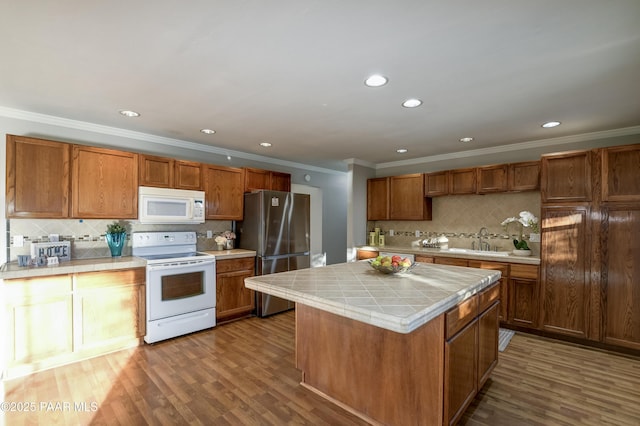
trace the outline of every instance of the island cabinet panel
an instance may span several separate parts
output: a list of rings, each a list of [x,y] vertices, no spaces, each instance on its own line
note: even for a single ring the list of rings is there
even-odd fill
[[[465,328],[445,342],[445,361],[444,412],[445,424],[452,425],[456,424],[477,393],[478,375],[477,369],[478,361],[477,357],[478,337],[478,320],[474,317],[473,321],[467,324]]]
[[[601,272],[604,298],[604,342],[640,350],[640,206],[637,202],[633,207],[629,206],[612,206],[604,210],[603,225],[601,231],[601,238],[603,242],[603,255]]]
[[[205,186],[204,188],[206,196],[206,219],[223,220],[242,220],[243,215],[244,195],[244,169],[220,166],[205,165]]]
[[[515,264],[511,266],[511,270],[508,282],[509,287],[508,292],[509,296],[508,309],[508,322],[512,324],[530,328],[537,328],[537,323],[539,308],[538,300],[539,288],[539,267],[532,265],[523,265]]]
[[[138,183],[138,154],[128,152],[77,145],[73,145],[72,172],[72,207],[73,217],[84,218],[102,218],[133,219],[138,217],[137,205]]]
[[[543,155],[541,161],[541,198],[543,203],[556,202],[589,202],[592,198],[592,184],[591,169],[592,153],[589,151],[571,151],[573,152],[555,154]]]
[[[442,172],[424,173],[425,196],[429,197],[449,195],[449,171],[440,171]]]
[[[589,317],[589,300],[590,242],[591,238],[588,223],[591,209],[587,206],[569,206],[565,207],[542,207],[541,261],[541,305],[540,326],[542,330],[586,339]]]
[[[449,195],[475,194],[477,191],[477,173],[476,168],[469,168],[467,169],[458,169],[449,171]]]
[[[477,387],[478,391],[482,388],[497,365],[498,361],[499,327],[499,321],[498,316],[500,303],[496,301],[478,317],[478,371],[477,375],[478,383]]]
[[[69,218],[70,167],[71,145],[65,143],[11,135],[7,135],[6,144],[6,211],[7,217],[24,218]]]
[[[508,191],[527,191],[538,190],[540,187],[540,161],[527,162],[513,163],[509,164],[508,173]]]
[[[607,148],[602,149],[602,164],[601,168],[602,178],[602,201],[621,202],[640,202],[640,144]]]
[[[389,216],[390,220],[431,220],[431,200],[424,197],[424,178],[422,174],[408,174],[410,175],[394,176],[390,178],[389,189]]]
[[[75,329],[75,350],[90,354],[94,353],[98,354],[110,350],[114,350],[137,345],[145,333],[146,322],[145,317],[145,285],[146,273],[145,268],[132,269],[113,271],[82,273],[75,275],[75,285],[74,308],[76,314]]]
[[[255,257],[232,259],[224,259],[216,262],[216,318],[218,322],[222,322],[251,314],[255,307],[255,302],[254,291],[245,287],[244,283],[244,279],[248,277],[254,276],[255,266]]]
[[[390,182],[388,177],[383,178],[375,178],[367,180],[367,220],[371,221],[380,220],[389,220],[389,186]]]
[[[175,160],[170,158],[139,154],[139,185],[143,186],[171,188],[173,186],[174,178],[174,168]]]
[[[5,348],[7,367],[10,372],[5,378],[31,372],[58,364],[73,351],[73,332],[72,279],[70,275],[61,275],[43,278],[13,279],[4,281],[4,306],[6,314],[6,327],[2,334],[3,344]]]
[[[296,304],[296,367],[302,371],[302,385],[329,399],[373,424],[406,425],[443,425],[443,415],[444,315],[439,316],[408,334],[401,334],[319,310],[305,305]]]
[[[506,192],[508,188],[508,165],[506,164],[480,167],[477,170],[477,174],[478,184],[477,193],[481,194],[501,192]]]
[[[204,173],[203,171],[204,167],[203,163],[181,160],[176,160],[174,166],[174,187],[178,189],[193,190],[202,190],[204,185]]]

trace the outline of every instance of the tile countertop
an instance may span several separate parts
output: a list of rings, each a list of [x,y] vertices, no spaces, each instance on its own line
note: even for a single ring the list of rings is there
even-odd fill
[[[382,328],[401,333],[409,333],[498,280],[502,274],[498,271],[443,265],[418,263],[408,274],[387,275],[372,269],[367,260],[246,278],[246,287]]]
[[[88,272],[146,267],[146,260],[138,257],[130,256],[124,256],[119,258],[106,257],[102,258],[78,259],[62,262],[58,266],[26,267],[19,267],[16,262],[5,263],[0,269],[0,279],[6,279],[25,278]],[[232,250],[212,251],[205,251],[205,253],[212,255],[218,260],[248,257],[255,257],[256,252],[251,250],[237,249]]]
[[[470,253],[443,250],[436,248],[408,247],[398,246],[358,246],[357,250],[373,251],[413,254],[420,254],[444,257],[491,261],[510,263],[528,264],[533,265],[540,265],[540,258],[532,256],[518,256],[511,254],[507,256],[499,256],[490,254]]]

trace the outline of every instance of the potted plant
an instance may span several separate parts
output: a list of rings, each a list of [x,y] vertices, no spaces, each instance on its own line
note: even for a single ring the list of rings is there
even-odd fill
[[[524,227],[530,227],[533,232],[538,232],[538,218],[528,211],[523,211],[519,213],[519,217],[511,217],[504,220],[501,224],[507,230],[510,223],[517,223],[519,226],[518,238],[513,238],[513,243],[515,248],[513,251],[514,255],[527,256],[531,255],[531,250],[528,245],[526,240],[524,238]]]
[[[117,222],[113,222],[112,224],[107,225],[107,230],[105,236],[108,245],[111,252],[112,257],[121,257],[123,248],[125,244],[126,240],[126,230],[124,226]]]

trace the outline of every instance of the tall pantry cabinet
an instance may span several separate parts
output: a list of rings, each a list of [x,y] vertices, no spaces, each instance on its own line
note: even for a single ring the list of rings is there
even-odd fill
[[[542,199],[541,298],[540,329],[547,331],[640,350],[640,238],[640,144],[547,155],[542,157],[541,193]]]

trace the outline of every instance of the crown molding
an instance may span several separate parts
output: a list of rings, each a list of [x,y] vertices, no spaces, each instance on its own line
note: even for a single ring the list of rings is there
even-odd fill
[[[633,135],[640,134],[640,126],[634,126],[625,128],[573,135],[548,139],[536,140],[495,147],[483,148],[459,152],[424,157],[408,160],[404,160],[377,164],[374,168],[379,169],[436,162],[448,160],[509,152],[528,149],[534,149],[549,146],[554,146],[600,139]]]
[[[376,168],[376,164],[359,159],[355,158],[349,158],[342,161],[349,165],[357,165],[374,169]]]
[[[84,131],[138,140],[166,146],[183,148],[196,151],[234,157],[261,162],[329,174],[343,175],[347,172],[330,169],[263,156],[196,143],[178,139],[168,138],[151,134],[76,120],[0,106],[0,117],[10,118]]]

